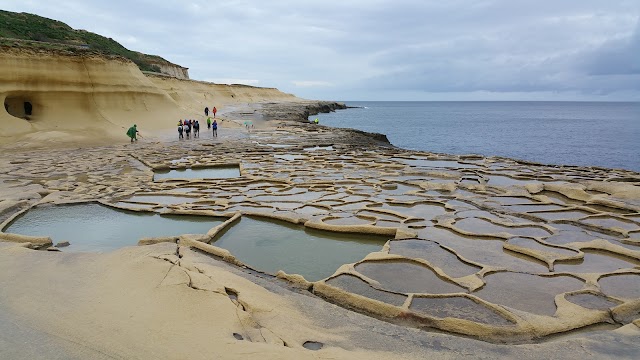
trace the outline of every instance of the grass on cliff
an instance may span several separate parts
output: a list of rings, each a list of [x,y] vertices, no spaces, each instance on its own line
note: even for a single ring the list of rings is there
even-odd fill
[[[130,59],[143,71],[160,72],[160,68],[156,65],[149,63],[149,59],[169,64],[166,60],[158,56],[148,55],[129,50],[114,40],[88,31],[74,29],[62,22],[27,13],[17,13],[0,10],[0,38],[5,38],[3,42],[10,42],[15,39],[25,41],[15,41],[13,45],[36,48],[53,48],[69,50],[84,50],[110,55],[118,55]]]

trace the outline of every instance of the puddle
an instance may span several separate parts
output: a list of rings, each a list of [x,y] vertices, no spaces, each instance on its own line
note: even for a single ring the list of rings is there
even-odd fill
[[[136,245],[139,239],[145,237],[157,237],[174,236],[184,234],[205,234],[212,228],[222,223],[222,219],[201,216],[163,215],[123,211],[96,204],[81,204],[40,207],[33,208],[10,224],[4,231],[8,232],[33,236],[50,236],[55,242],[69,241],[71,245],[65,251],[85,252],[90,251],[109,251],[123,247]]]
[[[358,261],[370,253],[379,251],[388,239],[387,237],[368,235],[335,233],[310,229],[280,221],[265,221],[244,217],[215,240],[214,245],[228,250],[241,261],[258,270],[274,274],[281,269],[290,274],[300,274],[310,281],[316,281],[332,275],[341,265]]]
[[[566,220],[575,219],[579,219],[589,215],[593,215],[593,214],[585,211],[577,210],[571,210],[567,211],[562,211],[540,212],[533,212],[529,214],[544,219],[548,221],[560,220],[564,219]]]
[[[327,214],[329,211],[327,209],[311,205],[307,205],[302,207],[295,210],[296,213],[304,215],[316,215]]]
[[[583,293],[581,294],[569,294],[565,296],[566,300],[585,308],[591,309],[602,310],[612,308],[618,305],[620,303],[609,299],[605,296],[588,293]]]
[[[287,148],[292,147],[295,145],[283,144],[275,144],[269,143],[271,144],[266,144],[263,146],[268,146],[274,148]]]
[[[321,198],[327,194],[327,192],[315,191],[308,191],[304,191],[293,194],[286,194],[278,193],[253,196],[252,200],[260,202],[267,201],[293,201],[302,203],[317,200]]]
[[[548,246],[540,243],[532,239],[526,238],[512,238],[508,240],[508,244],[515,246],[525,249],[533,250],[538,252],[542,252],[544,255],[551,256],[556,258],[569,257],[577,255],[578,251]]]
[[[479,267],[469,265],[461,261],[452,253],[444,249],[434,242],[426,240],[395,240],[390,242],[390,249],[389,253],[405,256],[411,258],[419,258],[429,261],[431,264],[440,268],[448,275],[455,278],[462,277],[473,274],[479,271]]]
[[[125,201],[121,201],[123,202],[118,202],[114,204],[115,206],[123,208],[134,209],[152,209],[156,206],[154,205],[149,204],[129,203]]]
[[[493,223],[486,220],[474,218],[466,218],[455,222],[454,226],[459,229],[476,234],[488,234],[507,233],[520,236],[535,237],[543,237],[548,236],[551,234],[542,228],[527,226],[511,227],[501,226]]]
[[[568,205],[582,205],[585,203],[582,201],[573,199],[566,196],[560,193],[552,191],[545,190],[536,194],[538,195],[542,195],[546,196],[551,199],[562,203]]]
[[[366,207],[370,210],[381,209],[387,210],[399,213],[406,217],[414,217],[426,220],[430,220],[438,216],[448,213],[442,204],[417,204],[413,205],[389,204],[385,203],[380,206],[376,204]]]
[[[233,178],[237,178],[241,176],[240,171],[238,166],[223,166],[219,167],[215,167],[173,170],[167,171],[156,171],[154,175],[154,180],[167,179],[210,179]]]
[[[238,293],[233,290],[229,289],[230,288],[225,288],[225,291],[230,299],[237,302],[238,300]]]
[[[372,219],[366,219],[353,216],[348,217],[324,219],[323,222],[328,224],[335,225],[372,225],[376,221]]]
[[[496,202],[502,205],[530,205],[541,204],[541,203],[531,199],[524,197],[493,197],[490,201]]]
[[[538,262],[534,262],[528,261],[520,257],[512,256],[503,252],[503,247],[504,241],[496,239],[478,238],[460,235],[450,230],[440,228],[430,227],[419,231],[419,237],[433,240],[444,246],[451,248],[459,255],[469,260],[480,264],[508,269],[513,271],[536,272],[548,272],[547,266]]]
[[[525,180],[517,179],[506,176],[493,175],[489,177],[488,185],[493,186],[509,187],[512,186],[523,186],[527,184],[539,183],[539,181],[533,180]]]
[[[304,148],[304,151],[316,151],[323,150],[330,151],[334,150],[333,146],[319,147],[321,146],[314,146],[316,147]]]
[[[303,343],[303,347],[309,350],[316,351],[317,351],[323,348],[324,344],[319,342],[311,341],[305,341],[307,342]]]
[[[297,160],[304,159],[307,157],[303,155],[285,154],[274,154],[274,157],[277,159],[281,159],[291,161]]]
[[[627,257],[622,256],[609,252],[602,252],[591,250],[584,250],[584,260],[565,262],[559,262],[554,265],[554,271],[557,272],[582,273],[607,273],[622,269],[631,269],[635,266],[640,265],[640,262]]]
[[[200,200],[200,198],[192,197],[171,196],[163,195],[137,195],[130,198],[126,199],[127,202],[134,202],[151,203],[163,205],[177,204],[190,203]]]
[[[505,207],[506,210],[525,213],[523,212],[540,211],[552,211],[561,210],[565,208],[562,206],[550,204],[539,204],[541,205],[534,204],[529,205],[510,205]]]
[[[610,217],[606,217],[595,217],[582,220],[585,223],[594,225],[605,228],[618,228],[629,231],[637,230],[639,229],[639,225],[635,223],[625,219],[621,219]]]
[[[561,293],[579,290],[584,286],[583,282],[570,276],[544,277],[526,274],[506,272],[501,272],[485,276],[486,285],[478,291],[473,294],[485,300],[495,304],[504,305],[516,309],[542,315],[552,316],[556,313],[555,296]]]
[[[640,298],[640,274],[621,274],[619,275],[607,276],[600,279],[598,282],[602,291],[603,292],[608,295],[626,299],[636,299]]]
[[[397,294],[376,289],[372,287],[366,282],[355,276],[347,274],[342,274],[325,282],[328,284],[348,292],[396,306],[402,306],[404,303],[407,297],[406,295]]]
[[[415,293],[438,294],[455,293],[466,292],[466,289],[440,278],[434,271],[427,267],[411,261],[403,260],[392,260],[388,261],[369,261],[356,265],[355,270],[369,278],[378,281],[385,290],[403,293]]]
[[[334,205],[333,208],[340,211],[351,211],[362,210],[367,209],[367,206],[375,204],[371,201],[359,201],[361,202],[348,203],[341,205]]]
[[[500,326],[513,325],[513,323],[505,318],[495,311],[486,306],[476,302],[468,298],[459,296],[457,297],[449,297],[427,298],[417,297],[413,299],[409,308],[414,311],[439,318],[453,317],[485,324]]]
[[[382,189],[381,193],[385,195],[403,195],[411,191],[417,191],[422,189],[418,186],[399,184],[385,184],[382,188]]]
[[[198,191],[201,189],[194,187],[184,187],[180,188],[170,189],[168,191],[175,193],[189,193]]]

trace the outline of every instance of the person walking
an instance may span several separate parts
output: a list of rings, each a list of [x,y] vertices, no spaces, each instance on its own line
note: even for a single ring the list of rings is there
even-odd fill
[[[179,124],[178,123],[178,128],[179,140],[184,138],[183,135],[183,126],[181,120]]]
[[[212,112],[213,112],[214,119],[216,117],[217,109],[214,105]]]
[[[196,119],[193,125],[194,133],[194,138],[198,137],[199,139],[199,130],[200,128],[198,119],[197,121]]]
[[[186,138],[188,139],[190,138],[191,128],[188,122],[189,121],[185,121],[184,127],[184,131],[186,134]]]
[[[217,132],[218,124],[216,119],[215,118],[212,124],[213,137],[217,137]]]
[[[209,108],[207,107],[205,107],[204,112],[205,112],[205,116],[209,116]]]
[[[133,126],[129,128],[126,134],[130,137],[132,143],[135,141],[133,140],[137,141],[137,135],[139,135],[139,131],[137,130],[137,126],[135,123]],[[142,137],[141,134],[140,137]]]
[[[211,119],[209,116],[207,119],[207,128],[210,129],[211,127]]]

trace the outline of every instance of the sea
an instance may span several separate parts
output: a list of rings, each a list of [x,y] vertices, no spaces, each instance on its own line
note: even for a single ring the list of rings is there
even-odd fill
[[[499,156],[547,164],[591,166],[632,170],[640,173],[640,102],[454,102],[394,102],[344,101],[347,106],[358,107],[312,116],[310,120],[318,118],[321,124],[333,127],[350,128],[385,134],[393,145],[408,149],[450,154],[480,154],[486,156]]]

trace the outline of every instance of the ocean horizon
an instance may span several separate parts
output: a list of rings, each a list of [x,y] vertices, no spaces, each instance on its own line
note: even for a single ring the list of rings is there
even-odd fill
[[[353,128],[365,131],[385,134],[393,145],[408,149],[456,155],[475,154],[486,156],[498,156],[553,165],[584,166],[624,169],[640,172],[640,102],[592,101],[341,101],[351,108],[330,113],[315,115],[312,119],[318,118],[323,125],[342,128]]]

